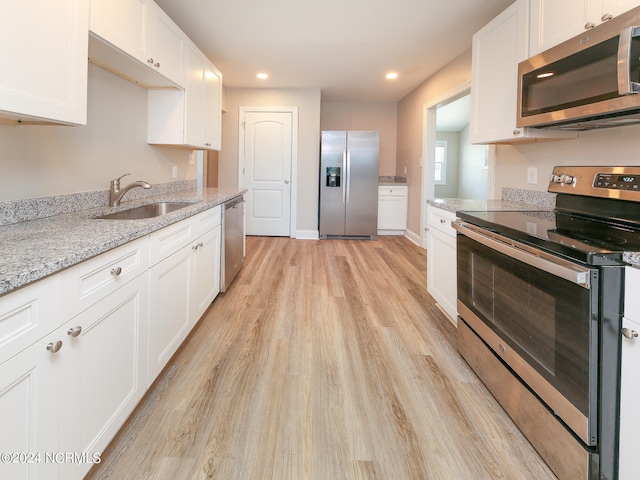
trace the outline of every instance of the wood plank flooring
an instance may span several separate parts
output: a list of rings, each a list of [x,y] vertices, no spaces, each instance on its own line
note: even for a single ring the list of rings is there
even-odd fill
[[[374,241],[346,240],[309,241],[284,238],[248,237],[246,264],[228,291],[218,297],[173,359],[89,475],[88,479],[183,479],[298,480],[371,479],[408,480],[551,479],[555,477],[459,355],[455,347],[455,330],[426,291],[426,253],[403,237],[379,237]]]

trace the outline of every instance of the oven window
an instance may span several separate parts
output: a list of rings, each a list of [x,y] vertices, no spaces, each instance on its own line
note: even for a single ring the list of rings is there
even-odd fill
[[[597,332],[592,332],[590,290],[504,255],[461,235],[458,235],[458,298],[503,340],[570,401],[584,413],[588,414],[589,394],[590,347],[592,336]]]

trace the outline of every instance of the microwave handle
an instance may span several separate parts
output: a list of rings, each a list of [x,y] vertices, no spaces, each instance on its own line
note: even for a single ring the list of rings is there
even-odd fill
[[[640,93],[640,83],[631,81],[630,73],[631,71],[631,51],[633,38],[640,36],[640,26],[632,26],[626,28],[620,32],[618,51],[618,91],[619,95],[626,95]]]

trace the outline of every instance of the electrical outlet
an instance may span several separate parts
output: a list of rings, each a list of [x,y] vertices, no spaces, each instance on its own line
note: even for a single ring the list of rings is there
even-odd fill
[[[177,166],[173,165],[175,166],[172,166],[172,170],[171,175],[173,179],[177,178]]]
[[[537,185],[538,182],[537,177],[537,168],[533,167],[529,167],[527,170],[527,183],[531,185]]]
[[[188,163],[191,165],[195,164],[196,157],[196,153],[194,152],[190,152],[192,153],[189,153]]]
[[[405,165],[403,171],[404,171],[404,175],[407,175],[407,168]]]

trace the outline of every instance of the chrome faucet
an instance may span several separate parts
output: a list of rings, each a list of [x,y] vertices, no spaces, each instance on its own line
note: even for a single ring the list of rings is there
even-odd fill
[[[131,175],[127,173],[118,178],[111,181],[110,184],[110,206],[114,207],[119,205],[122,198],[129,190],[136,187],[140,187],[146,189],[150,189],[151,185],[144,181],[139,181],[133,182],[125,187],[121,189],[120,186],[120,181],[124,176]]]

